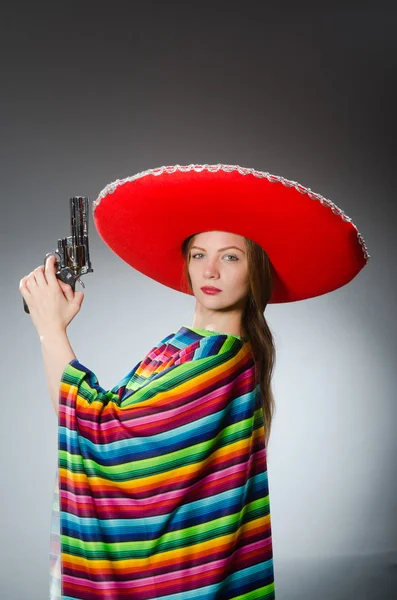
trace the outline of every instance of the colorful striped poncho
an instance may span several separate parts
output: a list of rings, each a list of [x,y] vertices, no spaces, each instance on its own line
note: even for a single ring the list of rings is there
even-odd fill
[[[255,386],[255,366],[250,342],[246,338],[184,326],[162,340],[110,392],[100,388],[95,374],[74,358],[65,368],[60,385],[58,434],[58,476],[52,505],[50,600],[153,600],[270,600],[275,598],[272,544],[266,452],[259,385]]]

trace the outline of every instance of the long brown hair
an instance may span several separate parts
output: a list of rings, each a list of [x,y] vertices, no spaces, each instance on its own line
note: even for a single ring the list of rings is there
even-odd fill
[[[273,289],[273,268],[268,256],[262,247],[250,239],[244,237],[247,254],[247,262],[249,278],[249,291],[242,317],[242,326],[251,342],[255,363],[256,382],[260,387],[265,435],[265,441],[267,446],[270,436],[271,427],[275,409],[275,403],[271,383],[276,357],[276,353],[274,341],[272,334],[264,316],[265,309],[271,297]],[[192,285],[189,273],[190,249],[197,233],[184,240],[181,249],[185,261],[182,285],[188,285],[192,293]]]

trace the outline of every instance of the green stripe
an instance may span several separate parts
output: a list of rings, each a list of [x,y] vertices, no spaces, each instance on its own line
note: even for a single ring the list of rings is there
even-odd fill
[[[107,557],[115,557],[112,559],[133,558],[144,558],[150,556],[154,549],[156,553],[181,548],[211,540],[215,540],[221,536],[236,532],[240,526],[261,517],[267,516],[269,512],[269,501],[267,496],[267,501],[263,504],[263,497],[244,506],[241,511],[201,524],[166,533],[159,538],[147,541],[143,540],[132,542],[87,542],[70,536],[62,535],[62,542],[67,552],[76,556],[82,556],[92,559],[97,559]]]
[[[247,593],[238,596],[234,596],[229,600],[274,600],[275,596],[275,589],[274,582],[270,584],[257,589]]]
[[[224,428],[218,437],[166,454],[156,457],[107,466],[98,463],[92,459],[82,459],[80,454],[73,454],[64,450],[59,450],[60,467],[66,468],[72,473],[86,473],[90,476],[96,476],[100,473],[103,477],[112,475],[111,480],[120,481],[132,479],[138,479],[142,477],[159,474],[178,467],[201,462],[208,456],[208,451],[212,449],[215,440],[218,448],[226,447],[240,440],[250,438],[252,434],[252,424],[257,422],[257,418],[250,417]],[[189,455],[186,454],[189,449]]]

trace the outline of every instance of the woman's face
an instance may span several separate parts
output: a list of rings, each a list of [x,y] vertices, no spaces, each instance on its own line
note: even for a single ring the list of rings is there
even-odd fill
[[[219,310],[236,306],[243,307],[249,288],[247,257],[244,237],[237,234],[219,231],[207,231],[196,235],[190,251],[189,262],[189,272],[195,297],[204,307],[215,310]],[[222,292],[212,295],[206,294],[201,288],[205,286],[217,287]]]

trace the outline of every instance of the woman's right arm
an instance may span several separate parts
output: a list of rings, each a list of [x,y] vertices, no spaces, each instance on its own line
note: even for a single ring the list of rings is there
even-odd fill
[[[58,417],[59,401],[59,393],[62,375],[66,367],[70,361],[76,358],[67,336],[66,330],[53,328],[40,337],[48,388],[53,406],[56,414]]]

